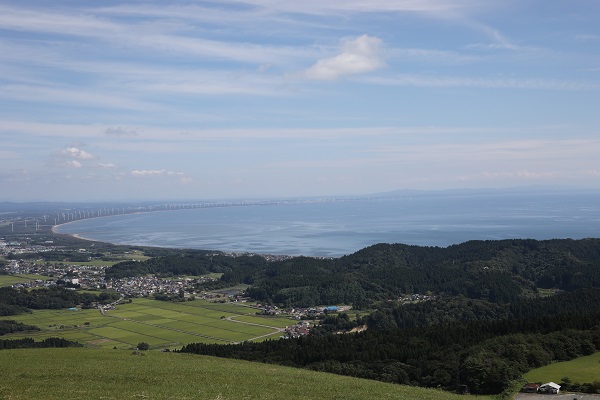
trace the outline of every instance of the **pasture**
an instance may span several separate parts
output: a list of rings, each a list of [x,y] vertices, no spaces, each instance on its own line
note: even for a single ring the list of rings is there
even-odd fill
[[[381,382],[266,364],[177,353],[145,352],[135,356],[131,351],[82,348],[66,348],[62,349],[37,349],[3,350],[0,354],[0,398],[19,400],[54,399],[211,399],[229,400],[238,399],[275,399],[294,398],[326,400],[335,399],[357,400],[368,399],[463,400],[467,397],[438,390],[404,386]],[[473,398],[490,399],[482,396]]]
[[[55,336],[79,342],[87,346],[119,349],[135,347],[140,342],[147,342],[152,349],[175,349],[192,342],[213,343],[232,343],[250,340],[262,340],[281,337],[280,329],[296,322],[286,318],[261,317],[255,314],[256,310],[242,305],[212,303],[202,300],[174,303],[138,298],[130,303],[119,304],[116,309],[102,313],[97,309],[71,311],[67,310],[36,310],[29,314],[7,317],[3,317],[39,327],[42,331],[7,335],[2,338],[14,338],[31,337],[37,340]]]
[[[39,280],[44,280],[50,279],[46,276],[39,275],[33,274],[24,274],[14,275],[0,275],[0,287],[4,287],[19,283],[25,283],[30,281]]]
[[[588,356],[580,357],[570,361],[553,363],[530,371],[525,374],[524,378],[530,382],[548,382],[552,381],[558,383],[565,377],[569,377],[572,382],[585,383],[591,383],[595,381],[600,381],[600,352]]]

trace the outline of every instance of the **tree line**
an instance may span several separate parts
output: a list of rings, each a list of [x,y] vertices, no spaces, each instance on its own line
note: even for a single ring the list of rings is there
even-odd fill
[[[76,347],[82,347],[84,346],[76,342],[70,341],[63,338],[51,337],[37,342],[31,338],[16,339],[8,340],[4,339],[0,340],[0,350],[18,349],[27,348],[53,348]]]
[[[27,312],[31,309],[54,309],[69,308],[78,306],[87,307],[91,307],[93,303],[107,304],[116,300],[121,296],[119,294],[110,292],[104,292],[97,294],[86,292],[79,292],[56,286],[56,287],[39,288],[35,290],[28,290],[24,288],[17,289],[10,287],[6,287],[0,288],[0,315],[16,315]]]
[[[37,326],[29,325],[12,320],[8,320],[0,319],[0,336],[16,332],[27,331],[38,331],[40,330]]]

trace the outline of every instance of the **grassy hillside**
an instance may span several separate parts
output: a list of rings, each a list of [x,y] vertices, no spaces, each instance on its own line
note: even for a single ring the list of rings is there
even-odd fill
[[[570,378],[572,382],[589,383],[600,380],[600,351],[590,356],[580,357],[570,361],[554,363],[543,367],[532,370],[524,375],[525,379],[531,382],[561,382],[564,377]]]
[[[326,400],[331,399],[360,400],[369,398],[388,399],[458,400],[466,397],[431,389],[416,388],[285,367],[177,353],[148,352],[135,356],[132,351],[82,348],[61,349],[7,350],[0,352],[0,399],[123,399],[127,398],[154,399],[277,399],[294,398]],[[471,398],[488,399],[482,396]]]

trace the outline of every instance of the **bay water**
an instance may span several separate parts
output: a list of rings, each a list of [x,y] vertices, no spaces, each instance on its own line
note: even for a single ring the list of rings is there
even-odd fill
[[[275,202],[264,205],[251,205],[186,209],[109,216],[76,221],[56,227],[58,233],[75,234],[82,238],[119,244],[257,253],[265,254],[334,257],[352,253],[376,243],[400,243],[425,246],[447,246],[471,240],[489,240],[523,238],[539,239],[600,237],[600,193],[589,191],[544,191],[504,192],[458,191],[456,192],[414,193],[319,201]]]

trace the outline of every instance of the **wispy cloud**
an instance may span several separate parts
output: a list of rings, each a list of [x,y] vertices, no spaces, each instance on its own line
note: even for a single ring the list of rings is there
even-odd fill
[[[103,133],[109,136],[118,136],[116,137],[125,136],[135,136],[139,135],[138,131],[134,129],[128,129],[121,126],[115,126],[117,127],[112,127],[106,128]]]
[[[82,168],[83,164],[77,160],[66,160],[68,161],[64,161],[63,165],[66,167],[73,168]]]
[[[516,78],[472,77],[425,75],[418,75],[402,74],[391,77],[369,77],[355,78],[365,82],[381,85],[390,86],[438,87],[463,87],[509,89],[528,89],[551,90],[597,90],[600,86],[596,82],[586,82],[552,79],[524,78],[520,79]]]
[[[103,168],[108,169],[117,168],[117,165],[113,163],[99,163],[98,165]]]
[[[285,1],[255,0],[236,0],[231,2],[244,4],[256,7],[272,12],[305,14],[324,15],[335,15],[341,12],[357,13],[374,12],[409,12],[432,13],[441,13],[456,12],[460,10],[476,8],[478,2],[467,0],[377,0],[373,1],[351,0],[330,0],[326,1],[312,0],[306,0],[301,2]]]
[[[136,177],[157,176],[181,176],[185,175],[181,172],[169,171],[165,169],[160,169],[162,170],[135,170],[131,171],[131,175]]]
[[[174,179],[181,184],[185,184],[185,185],[193,183],[193,179],[185,174],[184,172],[173,171],[165,169],[158,170],[132,170],[129,175],[135,178],[144,178],[148,179],[153,178],[161,178]]]
[[[600,148],[593,99],[600,87],[594,44],[598,41],[590,5],[582,3],[570,10],[557,32],[544,18],[561,18],[559,7],[535,14],[530,3],[470,0],[317,0],[295,1],[251,0],[190,1],[186,0],[98,2],[59,0],[54,2],[7,0],[0,5],[0,155],[0,172],[27,170],[31,179],[16,184],[45,187],[58,196],[104,196],[112,190],[135,196],[223,193],[304,190],[317,177],[325,182],[353,182],[351,187],[364,192],[376,175],[389,187],[414,182],[440,183],[468,176],[479,182],[524,179],[567,181],[569,176],[587,176],[593,182]],[[352,191],[344,188],[322,185],[320,190]],[[193,182],[200,182],[183,189],[177,184]],[[34,197],[37,193],[27,188],[22,192]],[[259,182],[278,182],[266,188]],[[565,173],[551,178],[543,174]]]
[[[312,53],[303,48],[288,46],[278,46],[248,42],[235,42],[215,40],[197,36],[193,30],[186,32],[185,25],[172,25],[148,21],[136,24],[130,20],[126,23],[99,17],[81,10],[77,13],[71,12],[49,12],[44,9],[34,9],[0,6],[0,24],[4,29],[29,32],[66,35],[97,40],[110,43],[139,52],[140,48],[170,54],[183,54],[187,56],[206,57],[261,65],[266,63],[273,64],[287,64],[290,59],[303,58]]]
[[[106,93],[101,89],[82,91],[81,88],[65,85],[57,86],[7,84],[5,85],[0,85],[0,98],[37,103],[53,103],[66,104],[80,106],[100,106],[107,109],[153,110],[161,108],[157,105],[144,100],[139,100],[121,93],[117,94],[113,93]]]
[[[523,50],[527,48],[519,46],[512,42],[504,35],[498,30],[486,25],[472,21],[467,24],[472,26],[476,29],[482,31],[488,37],[493,41],[490,43],[479,43],[467,45],[467,48],[476,49],[493,49],[516,50]]]
[[[576,35],[575,37],[577,40],[588,41],[593,41],[600,40],[600,35],[594,34],[578,34],[580,35]]]
[[[464,176],[459,179],[467,181],[470,180],[479,180],[483,179],[487,180],[494,179],[514,179],[518,178],[527,179],[532,179],[536,180],[542,178],[544,179],[561,177],[564,176],[564,172],[550,171],[540,171],[520,170],[515,171],[498,171],[494,172],[486,171],[473,175],[469,176]]]

